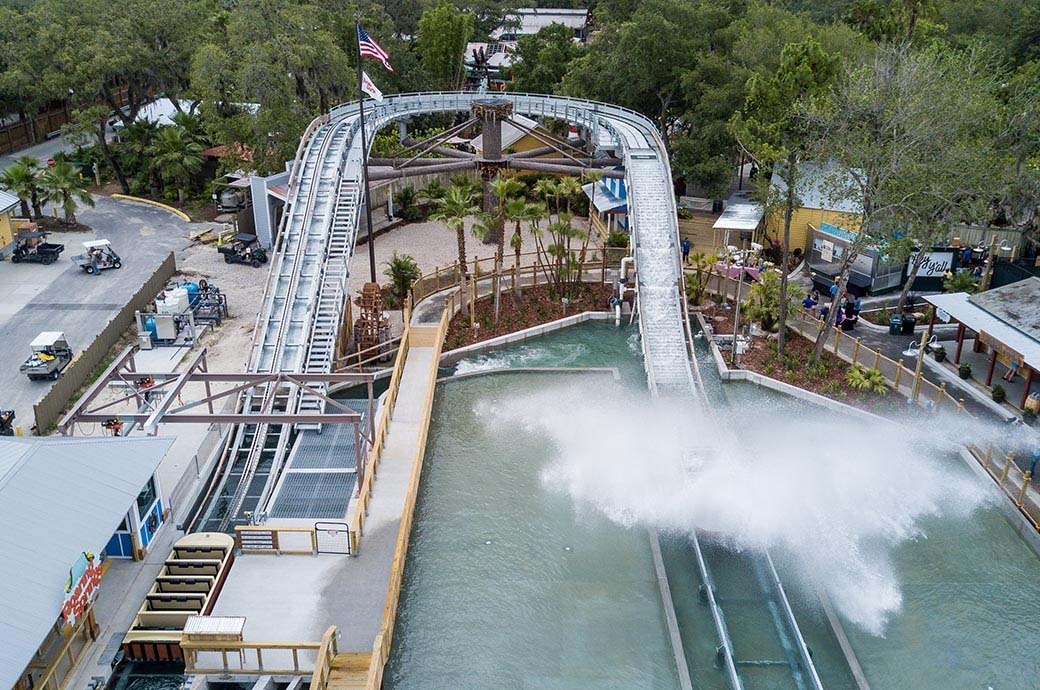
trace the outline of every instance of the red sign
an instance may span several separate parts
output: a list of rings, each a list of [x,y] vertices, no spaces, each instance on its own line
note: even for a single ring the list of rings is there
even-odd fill
[[[70,575],[66,585],[65,600],[62,607],[61,616],[66,626],[72,626],[85,612],[91,603],[96,599],[102,572],[102,563],[92,553],[84,552],[79,557],[70,570]]]

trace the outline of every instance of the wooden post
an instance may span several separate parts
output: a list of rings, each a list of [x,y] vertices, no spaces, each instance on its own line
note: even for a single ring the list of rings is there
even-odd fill
[[[999,482],[1001,487],[1003,487],[1009,472],[1010,466],[1013,460],[1014,454],[1008,451],[1005,456],[1005,462],[1001,476]]]
[[[983,463],[983,468],[988,470],[989,465],[991,461],[992,455],[992,446],[987,446],[986,450],[984,454]]]
[[[836,357],[839,357],[839,343],[841,335],[841,331],[839,326],[836,326],[835,329],[834,350]]]
[[[899,359],[897,363],[897,370],[896,374],[893,388],[898,392],[900,382],[902,374],[903,368],[903,359]]]
[[[855,365],[857,364],[857,359],[859,350],[861,346],[861,338],[857,337],[855,340],[852,358],[852,364]]]
[[[1020,402],[1019,408],[1024,410],[1030,393],[1033,380],[1033,368],[1023,363],[1026,369],[1025,383]]]
[[[1016,504],[1020,508],[1022,507],[1028,486],[1030,482],[1032,474],[1027,470],[1024,475],[1021,487]]]
[[[957,409],[957,413],[963,413],[965,410],[965,400],[962,398],[958,400]]]
[[[928,336],[926,332],[921,334],[921,339],[918,351],[918,357],[915,370],[915,375],[912,393],[912,399],[915,403],[919,400],[921,382],[923,375],[923,364]]]
[[[881,355],[880,350],[876,350],[873,365],[874,371],[879,369]]]
[[[947,395],[946,390],[946,382],[941,382],[937,396],[935,412],[937,413],[942,402],[945,396]]]
[[[436,266],[434,275],[435,279],[435,291],[440,290],[440,276],[441,270],[439,266]]]
[[[936,323],[937,313],[938,309],[933,306],[927,332],[927,338],[930,339],[933,334],[935,323]]]
[[[994,372],[997,355],[997,351],[995,347],[991,347],[991,351],[985,384],[988,388],[991,384],[992,378]]]
[[[954,364],[960,365],[960,358],[962,350],[965,333],[965,327],[963,323],[958,323],[958,326],[956,338],[957,345],[954,357]]]

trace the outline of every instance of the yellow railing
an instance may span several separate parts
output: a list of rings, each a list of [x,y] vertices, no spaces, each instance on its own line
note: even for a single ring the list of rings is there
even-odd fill
[[[240,525],[235,527],[235,544],[240,553],[247,554],[264,554],[269,553],[310,555],[317,552],[317,538],[313,527],[297,526]],[[307,535],[306,539],[293,539],[290,535]],[[309,548],[299,548],[302,542],[308,544]],[[282,542],[288,536],[288,543]]]
[[[376,476],[390,421],[400,388],[401,377],[409,348],[409,341],[411,333],[410,320],[410,309],[405,309],[405,329],[400,341],[384,403],[375,426],[373,439],[369,448],[364,469],[364,475],[353,515],[350,520],[349,534],[351,553],[357,553],[371,496],[372,485]]]
[[[403,513],[399,528],[389,581],[381,628],[375,639],[366,688],[370,690],[379,690],[385,665],[389,657],[396,617],[418,490],[424,458],[431,414],[436,389],[437,367],[431,366],[419,435]],[[456,310],[456,301],[454,293],[445,305],[440,321],[433,335],[433,363],[438,361],[451,316]]]
[[[323,635],[311,679],[310,687],[314,690],[323,690],[327,688],[333,660],[338,652],[337,631],[335,626],[330,626]]]
[[[191,674],[259,673],[278,675],[318,676],[322,681],[327,682],[331,656],[335,655],[335,625],[325,632],[321,642],[266,642],[183,639],[180,645],[184,656],[185,672]],[[211,658],[215,659],[219,655],[221,665],[207,666]],[[268,661],[275,660],[274,666],[264,660],[264,653],[268,652]],[[308,658],[310,651],[315,654],[313,662]],[[291,659],[291,667],[287,662]]]

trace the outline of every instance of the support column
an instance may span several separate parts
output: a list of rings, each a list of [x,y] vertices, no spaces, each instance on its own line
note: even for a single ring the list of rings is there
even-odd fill
[[[958,323],[958,328],[956,338],[957,345],[954,357],[954,364],[960,365],[960,358],[962,351],[964,337],[966,329],[963,323]]]
[[[927,338],[929,339],[932,337],[937,316],[937,308],[933,307],[927,331]]]
[[[478,166],[483,184],[483,212],[494,214],[497,210],[498,200],[491,191],[491,181],[505,165],[502,153],[502,121],[510,116],[514,110],[512,102],[504,99],[492,98],[472,101],[471,114],[482,123],[482,149],[478,162]],[[503,227],[496,227],[487,236],[485,244],[498,244],[500,233],[504,232]]]
[[[991,348],[989,363],[985,384],[988,388],[991,384],[992,376],[994,372],[997,356],[997,352],[995,348]]]
[[[1032,367],[1026,366],[1025,384],[1019,407],[1021,409],[1025,409],[1026,402],[1030,394],[1034,371]]]

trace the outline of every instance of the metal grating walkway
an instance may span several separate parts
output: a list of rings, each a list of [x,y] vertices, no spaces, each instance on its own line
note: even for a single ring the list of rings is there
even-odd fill
[[[308,519],[343,519],[348,504],[354,490],[356,476],[355,472],[323,473],[292,472],[286,474],[277,501],[268,516],[272,518]]]

